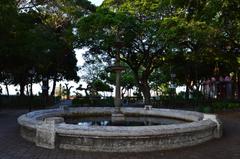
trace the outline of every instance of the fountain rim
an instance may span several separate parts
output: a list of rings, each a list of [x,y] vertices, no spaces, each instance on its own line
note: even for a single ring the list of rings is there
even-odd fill
[[[145,110],[142,108],[121,108],[121,111],[125,114],[129,113],[133,113],[137,110],[140,115],[152,115],[162,117],[166,117],[178,119],[183,120],[188,120],[193,122],[186,123],[166,125],[139,126],[87,126],[83,126],[72,124],[60,123],[56,124],[56,132],[59,133],[75,134],[96,135],[106,136],[111,135],[111,136],[124,135],[138,136],[145,135],[155,135],[167,133],[171,134],[172,133],[179,133],[183,132],[190,131],[194,128],[196,130],[205,126],[214,125],[218,124],[216,123],[217,117],[214,115],[210,115],[206,118],[206,114],[197,112],[181,110],[163,109],[158,109],[154,108],[151,110]],[[22,115],[18,118],[18,123],[22,126],[24,126],[35,130],[37,126],[43,124],[44,122],[41,118],[56,117],[60,117],[67,114],[76,113],[77,110],[83,110],[84,113],[89,110],[98,109],[98,110],[102,109],[105,110],[100,112],[104,113],[108,108],[108,114],[115,110],[111,107],[81,107],[79,108],[69,108],[68,110],[60,109],[56,109],[40,110],[32,112]],[[130,134],[133,130],[134,134]],[[92,112],[88,114],[95,113]]]
[[[64,123],[63,117],[57,117],[66,114],[76,113],[76,111],[83,113],[94,112],[106,113],[111,114],[116,109],[113,107],[79,107],[81,108],[58,109],[40,110],[21,115],[18,119],[18,123],[20,124],[21,132],[21,136],[28,141],[33,142],[38,146],[50,149],[54,149],[56,147],[67,149],[87,151],[112,152],[140,152],[147,151],[166,150],[189,146],[196,145],[214,138],[220,138],[222,135],[222,125],[215,114],[213,115],[196,112],[179,110],[165,109],[156,109],[146,110],[143,108],[136,108],[122,107],[121,110],[124,113],[132,113],[137,111],[139,114],[164,116],[168,117],[170,116],[178,118],[191,120],[193,122],[186,123],[167,125],[141,126],[90,126],[86,127],[78,125]],[[43,121],[43,117],[46,119]]]

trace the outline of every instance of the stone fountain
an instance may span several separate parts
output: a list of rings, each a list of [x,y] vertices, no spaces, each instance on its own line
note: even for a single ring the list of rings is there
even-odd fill
[[[166,150],[196,145],[215,138],[220,138],[222,135],[222,125],[216,115],[213,115],[196,112],[179,110],[163,109],[158,109],[150,107],[140,108],[121,107],[120,84],[120,77],[121,73],[124,69],[120,64],[120,54],[117,52],[115,65],[110,68],[116,73],[116,90],[114,103],[115,107],[83,107],[64,109],[52,109],[35,111],[21,115],[18,119],[18,123],[20,124],[21,136],[28,141],[35,143],[36,146],[52,149],[56,148],[87,151],[110,152],[136,152],[153,151]],[[129,126],[130,125],[123,126],[109,125],[111,126],[87,125],[83,125],[68,123],[65,119],[66,116],[80,117],[82,118],[86,117],[101,116],[99,117],[105,116],[110,117],[112,122],[124,122],[129,117],[151,117],[162,122],[162,118],[175,119],[187,122],[170,124],[145,125],[141,126],[137,125]],[[90,119],[90,123],[94,120]]]

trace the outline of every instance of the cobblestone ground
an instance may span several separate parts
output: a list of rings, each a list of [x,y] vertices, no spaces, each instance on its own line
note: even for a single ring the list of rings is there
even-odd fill
[[[77,151],[61,150],[57,149],[53,150],[49,150],[37,147],[32,143],[26,141],[20,137],[19,132],[19,127],[16,121],[17,117],[27,111],[11,110],[2,110],[0,113],[0,159],[112,159],[156,159],[160,158],[163,159],[240,159],[240,111],[232,112],[227,112],[219,114],[222,121],[224,125],[224,136],[220,139],[212,140],[208,142],[196,146],[167,151],[163,151],[143,153],[92,153]]]

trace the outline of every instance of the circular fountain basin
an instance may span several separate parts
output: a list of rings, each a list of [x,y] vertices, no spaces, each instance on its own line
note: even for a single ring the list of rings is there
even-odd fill
[[[18,122],[21,127],[21,136],[27,140],[33,142],[38,146],[53,149],[57,147],[59,148],[76,150],[110,152],[134,152],[153,151],[173,149],[183,147],[196,145],[215,138],[220,138],[222,135],[222,127],[220,122],[215,115],[206,114],[189,111],[165,109],[156,109],[146,110],[142,108],[121,108],[121,112],[123,112],[126,118],[139,117],[150,118],[161,121],[173,119],[178,123],[143,125],[128,125],[124,126],[98,125],[79,124],[68,122],[67,118],[72,116],[84,119],[91,117],[109,117],[114,112],[114,108],[106,107],[81,107],[79,108],[57,109],[41,110],[28,113],[23,115],[18,118]]]

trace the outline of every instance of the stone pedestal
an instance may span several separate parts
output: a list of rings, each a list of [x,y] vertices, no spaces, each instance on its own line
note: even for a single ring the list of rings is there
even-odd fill
[[[47,148],[50,149],[54,149],[55,147],[55,135],[56,137],[55,128],[55,124],[61,123],[65,121],[64,120],[62,117],[49,117],[51,118],[46,118],[42,125],[37,125],[36,128],[36,142],[35,140],[36,146]]]
[[[116,72],[116,80],[115,97],[114,102],[115,110],[112,114],[112,119],[111,117],[112,122],[119,122],[124,121],[124,115],[121,111],[120,109],[121,105],[121,96],[120,91],[121,93],[120,88],[121,88],[120,85],[120,79],[121,71],[125,70],[124,69],[124,67],[120,66],[120,56],[121,55],[117,54],[116,62],[115,66],[112,66],[111,69]]]

